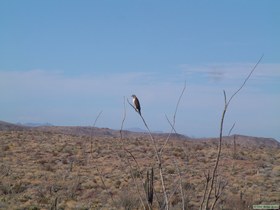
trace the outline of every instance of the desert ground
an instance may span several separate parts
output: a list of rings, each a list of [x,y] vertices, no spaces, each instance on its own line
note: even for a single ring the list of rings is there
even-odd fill
[[[144,209],[139,198],[145,199],[145,189],[144,184],[148,170],[154,168],[154,196],[152,209],[160,209],[163,203],[163,196],[158,167],[152,142],[148,135],[144,133],[123,132],[121,137],[120,132],[108,129],[84,127],[50,127],[28,128],[2,126],[0,133],[0,209],[34,210],[39,209],[71,209],[75,210],[98,209]],[[215,209],[231,209],[235,210],[252,209],[252,205],[261,204],[280,204],[280,143],[273,139],[259,138],[236,135],[223,138],[222,150],[217,178],[224,187]],[[184,201],[185,209],[198,209],[202,199],[206,181],[205,176],[212,171],[217,155],[218,139],[194,139],[174,134],[169,139],[161,154],[164,181],[171,210],[182,209],[182,197]],[[162,148],[167,138],[168,134],[153,134],[158,148]]]

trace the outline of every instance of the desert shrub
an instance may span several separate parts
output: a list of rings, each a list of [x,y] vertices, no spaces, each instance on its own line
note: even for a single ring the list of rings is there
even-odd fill
[[[9,176],[7,175],[11,174],[11,167],[10,166],[6,164],[2,164],[1,166],[0,164],[0,175],[4,177],[5,176]]]
[[[12,192],[12,188],[10,184],[6,183],[2,182],[4,183],[0,182],[0,195],[6,195],[11,193]]]
[[[276,176],[280,176],[280,166],[274,166],[273,170],[272,168],[272,173]]]
[[[170,167],[167,168],[167,173],[170,174],[175,174],[175,169]]]
[[[82,190],[81,189],[81,186],[82,182],[80,178],[80,176],[77,176],[68,187],[68,197],[72,199],[76,198],[78,191]]]
[[[253,202],[252,199],[253,198],[247,197],[244,198],[242,193],[237,196],[232,196],[226,197],[220,200],[217,207],[218,210],[248,210],[252,209]]]
[[[12,192],[18,194],[16,193],[21,193],[25,191],[27,188],[26,184],[21,182],[18,182],[17,184],[16,182],[12,188]]]
[[[187,191],[194,191],[195,189],[195,185],[188,182],[184,182],[183,185],[183,189]]]
[[[51,172],[55,172],[55,168],[54,167],[51,163],[48,163],[44,165],[44,170]]]
[[[142,177],[141,176],[141,172],[136,169],[132,169],[132,173],[133,177],[138,178]]]
[[[121,181],[119,180],[117,180],[114,185],[116,187],[114,188],[119,188],[121,184]]]
[[[126,210],[134,210],[139,208],[140,204],[139,198],[137,197],[136,197],[135,193],[131,192],[127,191],[129,190],[124,189],[120,194],[120,196],[118,200],[115,202],[117,202],[116,205],[117,207]]]
[[[30,205],[32,206],[20,207],[19,207],[14,210],[38,210],[42,209],[34,205]]]
[[[179,196],[176,197],[178,202],[175,204],[173,199],[173,203],[171,200],[171,204],[172,204],[170,209],[173,210],[187,210],[194,209],[194,208],[190,203],[190,199],[187,197],[184,198],[184,204],[185,208],[183,209],[182,203],[181,196],[177,195]]]
[[[198,144],[199,145],[195,145],[194,147],[194,151],[198,151],[203,150],[203,146]]]
[[[3,145],[2,148],[3,151],[7,151],[10,150],[10,146],[8,145]]]

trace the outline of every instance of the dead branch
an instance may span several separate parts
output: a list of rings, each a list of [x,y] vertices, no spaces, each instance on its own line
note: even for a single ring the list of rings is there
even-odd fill
[[[178,108],[181,100],[186,88],[186,82],[185,80],[184,85],[182,91],[178,99],[174,113],[173,118],[173,124],[171,124],[171,123],[167,116],[166,115],[167,120],[171,127],[171,131],[169,133],[168,137],[167,137],[165,142],[163,146],[161,147],[160,154],[162,154],[164,148],[167,144],[173,131],[176,133],[177,133],[175,129],[176,117]]]
[[[109,195],[113,203],[115,203],[112,193],[111,194],[108,190],[108,187],[106,185],[103,177],[104,177],[98,165],[96,165],[96,169],[98,173],[101,180],[102,184],[106,191]],[[90,134],[91,144],[91,156],[92,160],[94,158],[93,155],[93,129],[95,126],[97,122],[97,121],[101,115],[102,113],[102,111],[100,111],[94,122],[93,127],[92,125]]]
[[[261,61],[263,57],[263,54],[258,61],[254,66],[248,75],[245,79],[241,86],[233,93],[229,99],[228,101],[227,98],[225,90],[223,90],[224,98],[224,110],[223,110],[221,119],[220,123],[220,127],[219,144],[218,151],[215,164],[213,168],[213,172],[212,173],[210,187],[206,200],[205,209],[209,209],[209,202],[213,189],[218,166],[221,153],[221,148],[223,136],[223,129],[225,116],[231,101],[242,89],[245,85],[251,76],[254,71]],[[214,203],[212,204],[215,204],[215,200]]]
[[[224,181],[220,179],[216,181],[215,185],[214,200],[210,209],[211,210],[213,210],[217,202],[221,195],[228,183],[227,181]]]
[[[211,179],[209,170],[206,175],[205,171],[204,173],[205,181],[205,186],[202,200],[200,206],[200,208],[198,209],[202,210],[203,206],[206,196],[206,195],[208,188],[209,183]]]
[[[136,164],[138,168],[139,172],[141,172],[140,167],[136,159],[132,153],[126,149],[123,140],[123,134],[122,136],[123,127],[126,117],[126,109],[125,96],[124,99],[124,113],[122,122],[120,131],[121,145],[122,149],[126,152],[130,154],[130,155],[136,163]],[[140,189],[136,181],[136,179],[133,173],[131,162],[130,163],[128,156],[127,158],[127,162],[129,166],[131,176],[133,180],[134,184],[136,187],[139,197],[140,200],[143,208],[145,210],[146,208],[140,192]],[[151,210],[151,205],[150,207],[149,202],[146,197],[146,199],[148,206],[149,210]],[[145,187],[143,184],[143,188],[145,189]]]
[[[101,180],[103,186],[107,193],[110,197],[114,204],[115,202],[113,196],[111,192],[109,192],[108,187],[106,185],[103,177],[104,177],[101,171],[100,171],[98,166],[97,165],[96,169],[98,173]]]
[[[169,209],[168,198],[166,189],[163,175],[162,166],[162,162],[160,154],[158,150],[157,144],[149,128],[149,127],[146,122],[144,118],[135,108],[127,99],[127,101],[134,109],[139,115],[141,118],[145,126],[148,131],[154,149],[157,162],[159,170],[161,183],[163,192],[164,194],[165,204],[166,210],[168,210]]]
[[[182,209],[185,210],[185,196],[183,188],[182,179],[181,171],[180,170],[178,166],[178,164],[175,158],[173,160],[175,167],[176,165],[177,172],[179,176],[180,184],[180,190],[182,202]]]
[[[123,117],[120,130],[120,135],[121,139],[123,139],[123,135],[122,135],[124,123],[126,118],[126,109],[125,96],[124,97],[124,110]]]
[[[91,128],[90,136],[91,144],[90,151],[92,159],[93,157],[93,129],[95,126],[97,122],[97,121],[101,115],[103,111],[100,111],[96,118],[92,127]]]
[[[168,122],[172,129],[171,133],[170,131],[168,138],[167,136],[167,141],[174,130],[175,135],[177,132],[175,129],[175,128],[171,122],[166,114],[165,115],[165,116]],[[166,145],[165,143],[161,149],[162,152],[163,148],[165,145]]]
[[[229,137],[231,133],[234,128],[236,123],[234,123],[228,133],[228,135]]]

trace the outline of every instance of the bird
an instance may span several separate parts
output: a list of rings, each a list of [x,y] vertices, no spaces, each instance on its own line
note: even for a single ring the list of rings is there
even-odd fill
[[[133,102],[135,110],[141,115],[141,110],[140,103],[137,97],[135,97],[137,96],[133,94],[131,97],[133,98]]]

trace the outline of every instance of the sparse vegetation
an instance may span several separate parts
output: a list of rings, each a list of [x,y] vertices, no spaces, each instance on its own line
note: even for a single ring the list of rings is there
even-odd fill
[[[89,136],[77,134],[64,134],[54,127],[52,133],[36,129],[23,131],[0,131],[1,148],[0,171],[0,209],[15,209],[19,207],[27,209],[50,209],[57,202],[57,209],[120,209],[118,208],[142,209],[131,175],[130,171],[122,157],[118,157],[116,143],[119,137],[106,136],[102,137],[93,137],[93,150],[97,152],[99,147],[99,153],[93,153],[93,158],[89,158],[86,165],[79,161],[84,158],[83,151],[90,156],[90,145]],[[238,144],[246,141],[247,137],[238,137],[237,146],[237,154],[242,155],[242,159],[232,159],[232,145],[222,148],[219,173],[228,181],[228,185],[217,205],[217,209],[240,209],[239,205],[248,205],[261,203],[266,204],[279,204],[280,200],[279,182],[280,148],[273,144],[264,146],[256,146],[252,142],[251,146]],[[204,185],[204,178],[203,171],[207,172],[208,165],[215,162],[215,152],[217,147],[212,141],[186,140],[179,140],[173,137],[166,146],[162,158],[165,168],[164,173],[167,189],[170,194],[178,185],[178,179],[172,158],[175,152],[176,161],[180,169],[183,182],[186,209],[198,209],[200,201],[203,195]],[[127,138],[125,134],[123,140],[128,150],[133,154],[141,169],[150,168],[154,157],[151,155],[143,156],[143,151],[147,154],[153,154],[153,150],[149,145],[149,139],[143,134],[141,138]],[[179,187],[171,200],[171,209],[183,209]],[[95,168],[99,166],[102,172],[106,186],[116,202],[112,202]],[[154,198],[153,207],[157,210],[162,195],[158,193]],[[156,192],[160,192],[160,180],[155,176],[154,187]],[[166,141],[162,136],[158,135],[156,139],[161,146]],[[139,171],[134,162],[132,163],[134,174],[140,177]],[[129,203],[125,195],[133,196],[134,204]],[[232,171],[232,164],[234,160],[234,175]],[[87,146],[85,150],[82,146],[84,142]],[[9,150],[5,149],[8,144]],[[239,198],[242,192],[242,199]],[[203,156],[204,161],[200,160]],[[155,174],[159,172],[155,170]]]

